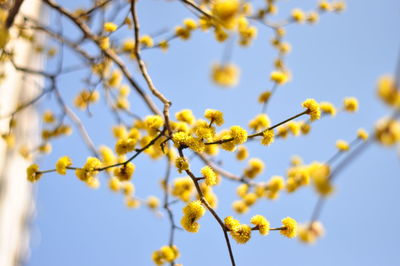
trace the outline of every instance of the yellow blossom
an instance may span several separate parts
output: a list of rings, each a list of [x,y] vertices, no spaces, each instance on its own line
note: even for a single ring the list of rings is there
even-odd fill
[[[390,106],[396,107],[400,107],[400,88],[396,86],[396,82],[394,77],[390,75],[384,75],[379,78],[377,86],[377,92],[380,99]]]
[[[177,157],[175,161],[175,165],[179,173],[181,173],[181,172],[189,169],[189,163],[186,158],[182,157]]]
[[[306,17],[307,22],[311,24],[317,23],[319,19],[319,15],[318,13],[313,11],[314,12],[309,12]]]
[[[184,20],[183,23],[188,30],[195,30],[197,28],[197,24],[193,19],[189,18],[188,18]]]
[[[349,142],[347,142],[343,140],[338,140],[336,143],[336,148],[340,151],[346,151],[350,149],[350,147],[348,143]]]
[[[358,109],[358,100],[354,97],[348,97],[344,99],[343,104],[344,104],[343,108],[345,111],[352,112],[356,112]]]
[[[227,229],[231,231],[234,228],[240,225],[240,222],[232,217],[233,216],[229,216],[224,219],[224,223]]]
[[[313,243],[324,234],[324,229],[322,224],[318,221],[315,221],[310,224],[306,224],[301,226],[299,226],[298,233],[298,240],[304,243],[311,244]]]
[[[52,111],[48,110],[43,113],[42,118],[45,123],[53,123],[57,120],[56,119]]]
[[[269,232],[270,228],[270,224],[269,222],[264,216],[260,215],[256,215],[251,218],[250,222],[256,226],[259,231],[261,235],[267,235]]]
[[[222,65],[215,63],[212,67],[212,79],[217,85],[225,87],[230,87],[235,86],[238,84],[240,71],[238,67],[232,64],[228,64]]]
[[[154,44],[152,37],[149,36],[149,35],[145,35],[143,36],[139,39],[139,43],[144,47],[145,47],[149,48],[153,46]]]
[[[211,122],[219,126],[221,126],[224,122],[224,120],[223,113],[220,111],[212,109],[206,109],[204,115],[204,117],[210,121],[211,124]]]
[[[121,181],[128,181],[131,179],[133,174],[135,170],[135,166],[133,163],[129,162],[125,164],[124,164],[121,166],[115,168],[114,171],[114,175]]]
[[[247,137],[248,135],[247,131],[239,126],[232,126],[230,129],[230,134],[233,139],[232,142],[236,145],[245,143],[247,141]]]
[[[58,174],[62,175],[66,175],[66,171],[67,167],[71,166],[72,164],[72,163],[71,159],[67,156],[62,156],[56,163],[56,170]]]
[[[240,224],[240,225],[233,227],[230,233],[233,239],[237,241],[237,243],[242,244],[244,244],[250,240],[251,236],[251,227],[245,224]]]
[[[205,209],[202,205],[201,201],[197,200],[189,203],[183,209],[183,214],[184,214],[181,220],[181,224],[184,229],[189,232],[198,232],[200,226],[197,222],[205,213]]]
[[[178,121],[180,121],[190,124],[188,125],[192,125],[195,121],[195,118],[191,110],[189,109],[185,109],[176,113],[175,116]]]
[[[281,229],[280,232],[283,235],[289,238],[293,238],[297,236],[297,223],[293,218],[287,217],[283,219],[281,221],[284,229]]]
[[[248,127],[256,131],[263,130],[269,127],[271,122],[270,123],[270,119],[267,114],[258,114],[249,122]]]
[[[271,91],[266,91],[264,92],[259,95],[258,102],[261,103],[266,103],[268,101],[272,94]]]
[[[212,3],[214,3],[212,7],[212,15],[217,19],[217,23],[218,23],[222,24],[225,28],[229,29],[233,29],[236,25],[238,21],[237,19],[239,14],[240,8],[240,4],[239,0],[217,0]]]
[[[236,154],[236,159],[241,161],[246,159],[249,155],[247,148],[244,146],[239,146]]]
[[[39,170],[39,166],[36,164],[32,164],[26,169],[27,179],[28,181],[32,182],[32,183],[37,181],[41,178],[42,174]]]
[[[320,102],[320,108],[322,113],[328,114],[332,116],[335,116],[336,114],[336,109],[334,105],[332,103],[328,102]]]
[[[147,206],[151,209],[156,209],[158,208],[160,203],[158,198],[154,196],[149,196],[147,199]]]
[[[241,200],[237,200],[232,203],[232,206],[233,210],[240,214],[244,214],[245,213],[249,210],[248,205],[247,205]]]
[[[111,22],[108,22],[104,23],[103,27],[104,31],[108,32],[112,32],[116,31],[118,27],[115,23]]]
[[[367,140],[369,136],[368,132],[365,129],[361,128],[357,130],[357,138],[358,138],[362,140]]]
[[[125,198],[125,203],[127,207],[131,209],[136,208],[138,208],[140,205],[140,201],[130,196]]]
[[[394,145],[399,142],[400,142],[400,122],[396,120],[386,118],[382,118],[384,119],[379,120],[375,126],[375,134],[374,134],[377,141],[381,144],[385,146],[390,146]]]
[[[267,130],[263,132],[263,136],[261,140],[261,144],[268,146],[273,143],[274,139],[274,131],[272,130]]]
[[[309,114],[311,120],[316,120],[320,118],[321,112],[319,104],[313,99],[306,99],[302,104],[302,106],[308,110],[307,114]]]
[[[291,13],[291,16],[294,21],[298,23],[300,23],[304,22],[305,18],[305,15],[303,11],[299,9],[293,9]]]
[[[211,167],[207,166],[206,166],[201,169],[201,173],[205,178],[205,183],[209,186],[213,186],[217,184],[217,176],[213,169]]]
[[[87,181],[91,178],[93,178],[97,175],[98,171],[98,169],[102,167],[102,164],[100,160],[94,157],[88,157],[86,162],[83,167],[75,170],[75,173],[78,178],[82,181],[86,182]]]
[[[244,175],[249,178],[254,178],[258,175],[262,173],[265,167],[265,165],[263,161],[257,158],[253,158],[249,160],[248,166],[244,171]]]
[[[270,75],[270,79],[274,82],[280,85],[282,85],[288,81],[289,79],[289,77],[287,73],[280,71],[272,71]]]
[[[113,177],[109,179],[108,184],[109,189],[114,192],[118,192],[121,188],[122,187],[121,183],[119,179],[115,177]]]

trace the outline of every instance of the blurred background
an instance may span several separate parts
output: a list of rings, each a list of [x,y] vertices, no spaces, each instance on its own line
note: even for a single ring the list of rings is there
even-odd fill
[[[269,147],[262,147],[256,143],[249,143],[250,157],[260,158],[266,162],[266,169],[258,179],[267,181],[272,175],[285,175],[292,155],[300,155],[305,163],[328,160],[336,152],[335,143],[337,139],[351,140],[355,138],[357,129],[363,127],[370,131],[377,120],[391,112],[376,96],[375,87],[379,75],[395,72],[399,51],[400,2],[396,0],[375,1],[355,0],[347,2],[347,9],[341,14],[325,13],[316,25],[288,25],[285,39],[292,44],[292,51],[286,58],[287,65],[292,72],[292,82],[279,88],[268,107],[268,114],[274,124],[302,111],[301,102],[308,98],[331,102],[340,107],[345,96],[354,96],[360,100],[360,109],[356,114],[340,113],[334,118],[327,117],[312,124],[310,135],[279,140]],[[400,171],[399,151],[374,144],[340,174],[336,180],[336,193],[329,198],[320,218],[326,229],[326,235],[314,245],[308,247],[294,239],[283,238],[277,231],[263,237],[254,231],[251,241],[244,245],[232,243],[237,265],[302,265],[306,266],[327,265],[400,265],[398,241],[400,212],[397,206],[399,201]],[[101,176],[102,186],[97,190],[89,189],[70,172],[65,176],[47,174],[35,185],[36,213],[31,226],[32,238],[27,266],[69,266],[86,265],[105,266],[152,265],[151,253],[168,243],[169,223],[165,214],[160,218],[144,206],[133,210],[125,207],[122,195],[113,194],[107,187],[106,176]],[[257,102],[258,95],[272,86],[269,77],[276,54],[269,43],[274,34],[271,29],[256,23],[259,37],[247,48],[235,46],[230,60],[240,67],[240,81],[237,87],[226,89],[215,86],[210,79],[211,64],[220,61],[226,45],[216,42],[212,33],[196,31],[189,41],[173,40],[167,53],[155,48],[141,52],[155,84],[173,103],[171,110],[172,114],[184,108],[191,108],[197,117],[202,117],[204,110],[210,108],[224,111],[226,127],[233,125],[245,126],[262,108]],[[303,188],[293,194],[282,193],[278,201],[261,200],[245,215],[234,214],[230,204],[237,199],[235,192],[237,184],[225,179],[215,190],[219,199],[217,212],[222,217],[231,215],[246,224],[254,214],[262,214],[270,220],[272,226],[278,226],[282,218],[289,216],[300,222],[308,221],[318,197],[312,188]],[[175,242],[182,254],[177,262],[186,265],[230,265],[227,248],[220,227],[208,212],[200,221],[200,232],[195,234],[177,230]],[[137,4],[142,34],[151,34],[180,25],[185,17],[196,18],[180,1],[142,0]],[[133,180],[138,196],[144,198],[152,194],[162,199],[160,183],[165,171],[165,160],[153,161],[141,155],[135,162],[137,167]],[[80,115],[96,145],[114,145],[111,128],[114,122],[112,115],[104,108],[104,99],[91,107],[91,116],[82,111]],[[78,135],[74,134],[68,137],[53,141],[53,153],[38,160],[42,169],[52,169],[58,158],[67,154],[73,159],[74,165],[81,165],[90,154]],[[59,82],[63,96],[70,103],[83,86],[84,72],[63,76]],[[279,14],[276,19],[286,18],[294,7],[312,11],[317,1],[278,1]],[[237,162],[232,153],[219,151],[224,168],[240,175],[247,162]],[[131,110],[141,115],[148,114],[139,99],[131,95]],[[89,7],[89,1],[63,1],[57,1],[70,9]],[[63,19],[63,30],[72,38],[80,34]],[[41,109],[57,109],[53,98],[46,98]],[[77,64],[77,59],[66,52],[65,66]],[[130,69],[141,83],[147,89],[135,65],[131,64]],[[173,209],[179,222],[183,204],[174,204]],[[113,36],[123,40],[133,36],[127,30]],[[204,165],[195,159],[191,165],[196,172]],[[56,62],[49,62],[48,69],[54,68]],[[53,23],[59,19],[50,16],[49,22]],[[173,170],[172,178],[182,176]],[[254,6],[262,4],[254,1]]]

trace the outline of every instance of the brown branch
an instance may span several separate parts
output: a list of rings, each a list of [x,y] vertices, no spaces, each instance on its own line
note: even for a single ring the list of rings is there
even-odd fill
[[[138,62],[141,73],[153,95],[157,97],[164,105],[163,113],[165,120],[165,124],[169,134],[173,134],[170,128],[169,117],[169,110],[171,103],[161,92],[156,89],[144,63],[140,56],[139,47],[139,29],[140,31],[139,23],[136,12],[136,0],[131,0],[131,13],[133,21],[134,26],[135,48],[134,50],[136,58]]]
[[[86,24],[64,8],[52,0],[43,0],[47,5],[61,14],[67,17],[73,24],[77,26],[84,36],[84,38],[87,38],[93,41],[104,54],[114,62],[121,71],[130,84],[142,98],[145,102],[148,108],[155,114],[161,115],[161,114],[157,107],[151,99],[142,89],[133,78],[126,66],[116,53],[111,49],[101,49],[100,45],[100,41],[98,37],[94,34]]]
[[[189,176],[192,180],[194,184],[199,197],[201,202],[204,204],[218,223],[223,231],[225,240],[227,245],[230,258],[232,266],[236,266],[235,262],[232,249],[229,238],[227,233],[228,231],[224,223],[213,208],[210,205],[207,200],[206,200],[195,175],[188,169],[189,170],[185,170],[185,171]],[[182,149],[178,149],[179,154],[181,158],[184,158],[184,155]]]
[[[20,8],[24,1],[25,0],[15,0],[14,4],[11,8],[9,12],[5,23],[6,29],[9,29],[13,24],[16,17],[19,12]]]

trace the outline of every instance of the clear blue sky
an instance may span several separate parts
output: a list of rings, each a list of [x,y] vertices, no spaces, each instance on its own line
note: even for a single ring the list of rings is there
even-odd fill
[[[300,155],[308,163],[314,160],[326,161],[335,151],[335,141],[340,138],[351,141],[359,127],[371,129],[375,121],[390,111],[375,97],[375,83],[380,75],[394,72],[399,50],[400,3],[396,0],[377,1],[367,0],[348,1],[348,9],[342,14],[325,14],[316,26],[292,25],[287,28],[287,39],[293,48],[286,61],[293,74],[293,81],[280,88],[269,107],[268,114],[275,123],[301,111],[300,103],[310,96],[320,101],[327,100],[339,105],[345,96],[356,96],[360,101],[360,111],[355,114],[339,114],[335,119],[327,118],[315,123],[309,136],[279,141],[267,149],[250,143],[251,156],[261,158],[267,163],[266,171],[259,179],[267,180],[272,175],[284,175],[291,155]],[[399,246],[400,230],[398,230],[400,215],[397,205],[399,201],[400,171],[399,151],[374,145],[340,175],[336,182],[337,192],[329,199],[321,218],[327,233],[315,246],[304,246],[297,241],[284,238],[275,232],[264,238],[255,233],[247,245],[232,244],[238,266],[283,265],[317,266],[344,265],[400,265]],[[123,198],[108,191],[102,175],[103,186],[98,190],[90,190],[71,173],[66,176],[46,174],[36,186],[36,202],[37,214],[32,223],[31,255],[27,262],[27,266],[106,266],[151,265],[151,252],[167,244],[169,227],[167,218],[158,218],[144,207],[137,210],[129,210],[123,206]],[[245,125],[261,108],[256,102],[258,94],[271,86],[269,76],[275,54],[269,44],[273,32],[260,26],[258,38],[251,47],[244,49],[236,47],[232,59],[241,69],[240,85],[231,89],[221,89],[213,85],[209,79],[210,65],[221,58],[223,46],[215,42],[211,33],[196,32],[190,42],[174,41],[168,53],[153,50],[142,52],[156,85],[173,103],[172,112],[191,107],[197,117],[208,107],[225,111],[226,125]],[[219,197],[218,213],[223,217],[233,215],[246,224],[253,214],[263,214],[276,226],[283,217],[290,216],[301,222],[309,219],[317,196],[308,188],[291,195],[284,193],[277,202],[261,201],[247,214],[240,216],[233,213],[230,204],[236,197],[234,193],[236,185],[227,180],[215,190]],[[209,213],[201,219],[201,231],[196,234],[177,231],[176,244],[182,252],[179,262],[187,266],[208,265],[230,265],[226,246],[219,226]],[[146,0],[139,3],[139,15],[143,33],[154,33],[166,27],[171,28],[192,14],[177,1]],[[142,158],[136,161],[137,169],[134,179],[138,195],[144,198],[150,195],[163,196],[158,182],[164,175],[165,161],[155,162]],[[74,135],[54,142],[54,153],[38,161],[43,169],[52,168],[58,157],[69,154],[77,164],[84,162],[89,153],[78,136]],[[102,102],[92,107],[93,117],[80,113],[96,144],[114,145],[110,130],[112,116],[104,111]],[[59,84],[66,98],[71,99],[83,86],[79,77],[66,76]],[[308,10],[315,6],[315,1],[278,1],[283,13],[296,6]],[[224,152],[220,155],[225,161],[225,168],[239,174],[245,163],[237,163],[231,154]],[[147,112],[137,98],[132,97],[131,109],[144,116]],[[174,209],[179,222],[182,205],[177,204]],[[46,99],[43,110],[55,105],[51,99]],[[66,26],[65,31],[72,37],[77,33]],[[192,166],[198,170],[202,165],[197,162]],[[135,66],[131,66],[132,72],[138,77]],[[66,65],[75,63],[66,59]],[[175,171],[171,177],[179,177]]]

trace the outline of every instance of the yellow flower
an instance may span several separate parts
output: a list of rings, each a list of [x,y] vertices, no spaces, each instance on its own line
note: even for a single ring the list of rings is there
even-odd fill
[[[320,118],[321,112],[319,104],[313,99],[306,99],[302,104],[303,107],[308,109],[307,115],[309,113],[311,121],[312,120],[316,120]]]
[[[334,192],[334,188],[330,180],[330,176],[331,172],[330,166],[326,164],[317,163],[313,163],[310,167],[310,174],[313,181],[314,187],[317,193],[318,192],[321,196],[325,197],[328,196]]]
[[[237,195],[242,198],[248,193],[249,189],[249,185],[247,184],[241,184],[237,187],[236,191]]]
[[[266,91],[264,92],[259,95],[258,102],[261,103],[266,103],[268,101],[272,94],[270,91]]]
[[[102,164],[100,160],[94,157],[88,157],[86,162],[83,168],[77,169],[75,172],[76,176],[82,181],[86,182],[87,181],[91,178],[95,177],[97,175],[98,171],[97,169],[101,168]]]
[[[89,177],[86,181],[86,183],[89,188],[96,189],[100,187],[100,183],[98,179],[95,177]]]
[[[197,222],[205,213],[205,208],[202,206],[201,201],[198,200],[196,201],[191,202],[183,208],[183,214],[184,214],[181,220],[181,224],[184,229],[189,232],[198,232],[200,226]]]
[[[325,0],[321,0],[319,3],[319,9],[323,11],[330,11],[331,7],[331,6],[329,2]]]
[[[237,20],[240,10],[240,4],[239,0],[217,0],[212,3],[214,3],[212,7],[212,15],[217,19],[217,23],[222,24],[222,27],[223,26],[228,29],[232,29],[237,25],[238,19]]]
[[[71,160],[68,156],[63,156],[65,157],[61,157],[56,163],[56,170],[58,174],[62,175],[66,175],[66,171],[67,167],[71,166],[72,165],[72,161]]]
[[[123,182],[121,183],[122,185],[122,191],[125,196],[131,196],[133,195],[135,191],[135,187],[133,183],[127,182]]]
[[[303,23],[305,19],[305,15],[303,11],[299,9],[293,9],[291,13],[291,16],[294,21],[298,23]]]
[[[250,240],[251,236],[251,227],[245,224],[240,224],[240,225],[233,227],[230,233],[233,239],[237,241],[237,243],[242,244],[244,244]]]
[[[289,77],[287,73],[280,71],[272,71],[270,75],[270,79],[274,82],[280,85],[282,85],[288,81],[289,79]]]
[[[179,173],[182,173],[182,171],[185,171],[189,169],[189,163],[186,158],[182,157],[177,157],[175,161],[175,165]]]
[[[287,217],[281,220],[281,221],[283,225],[282,227],[285,228],[280,230],[280,233],[285,236],[289,238],[293,238],[297,236],[297,223],[293,218]]]
[[[248,135],[247,131],[239,126],[232,126],[230,129],[230,134],[233,139],[232,142],[236,145],[245,143],[247,141],[247,137]]]
[[[258,175],[262,173],[265,167],[265,165],[263,161],[257,158],[253,158],[249,160],[249,164],[247,168],[244,171],[244,175],[249,178],[254,178]]]
[[[267,114],[259,114],[256,116],[249,122],[248,127],[256,131],[263,130],[269,127],[271,122]]]
[[[233,210],[240,214],[242,214],[246,213],[249,209],[248,205],[247,205],[241,200],[237,200],[232,203],[232,206]]]
[[[336,144],[336,148],[340,151],[348,151],[350,148],[349,143],[343,140],[337,140]]]
[[[224,122],[224,120],[223,113],[220,111],[212,109],[206,109],[204,115],[204,117],[210,121],[210,122],[214,123],[219,126],[221,126]]]
[[[48,110],[44,112],[42,118],[45,123],[53,123],[57,120],[56,119],[52,111]]]
[[[132,177],[133,174],[135,170],[135,166],[133,163],[129,162],[125,164],[124,164],[121,166],[114,169],[114,175],[121,181],[129,181]]]
[[[222,65],[218,64],[214,64],[212,67],[212,79],[217,85],[225,87],[230,87],[235,86],[238,84],[240,71],[238,67],[233,64],[228,64]]]
[[[189,18],[188,18],[184,20],[183,23],[187,29],[191,31],[196,29],[197,28],[197,24],[193,19]]]
[[[156,209],[158,208],[160,203],[158,198],[154,196],[149,196],[147,199],[147,206],[151,209]]]
[[[115,146],[115,150],[118,155],[123,155],[129,152],[132,152],[135,148],[135,147],[137,140],[132,138],[122,138],[118,140]]]
[[[333,2],[332,5],[333,10],[336,12],[342,12],[346,7],[346,3],[343,1],[336,1],[338,2]]]
[[[178,121],[181,121],[186,123],[190,125],[192,125],[195,121],[195,117],[190,109],[185,109],[176,113],[175,116]]]
[[[358,109],[358,100],[354,97],[348,97],[344,99],[343,104],[344,104],[343,108],[345,111],[352,112],[356,112]]]
[[[368,132],[365,129],[361,128],[357,130],[357,138],[358,138],[362,140],[367,140],[369,136]]]
[[[243,198],[243,201],[246,205],[250,207],[251,206],[255,204],[257,200],[257,195],[254,193],[250,193],[246,194]]]
[[[256,215],[251,218],[250,222],[256,226],[259,231],[261,235],[267,235],[269,232],[270,228],[270,224],[269,222],[264,216],[260,215]]]
[[[324,232],[324,229],[322,224],[318,221],[315,221],[310,224],[306,224],[299,227],[298,234],[298,240],[304,243],[311,244],[315,242],[319,237],[323,236]]]
[[[390,106],[396,107],[400,107],[400,88],[396,88],[396,82],[393,76],[389,75],[386,75],[379,78],[377,86],[377,91],[378,95],[384,102]]]
[[[308,12],[306,19],[308,23],[313,24],[318,22],[319,18],[319,14],[317,12],[313,11],[309,13]]]
[[[130,197],[126,197],[125,202],[126,206],[131,209],[136,208],[138,208],[140,205],[140,201],[134,198],[129,196]]]
[[[239,146],[236,154],[236,159],[240,161],[245,160],[249,155],[247,148],[244,146]]]
[[[131,53],[134,52],[135,48],[135,41],[132,39],[127,39],[129,40],[125,40],[122,44],[122,47],[121,48],[123,52]]]
[[[122,187],[121,183],[119,179],[115,177],[113,177],[109,179],[108,184],[109,189],[114,192],[118,192],[121,188]]]
[[[207,166],[206,166],[201,169],[201,173],[205,178],[205,183],[209,186],[213,186],[217,184],[217,176],[216,174],[211,167]]]
[[[108,32],[112,32],[116,31],[118,27],[115,23],[111,22],[108,22],[104,23],[103,27],[104,31]]]
[[[263,136],[261,140],[261,144],[264,145],[268,146],[273,143],[274,139],[274,131],[272,130],[267,130],[263,132]]]
[[[109,49],[110,45],[110,42],[108,37],[100,37],[98,41],[98,43],[101,49],[104,50],[105,50]]]
[[[41,178],[42,174],[42,173],[39,172],[39,166],[36,164],[32,164],[26,169],[27,179],[28,181],[32,182],[32,183],[37,181]]]
[[[194,191],[194,185],[192,180],[188,177],[184,177],[180,178],[176,178],[173,182],[173,184],[171,192],[172,195],[181,199],[182,201],[187,202],[189,201]]]
[[[332,116],[335,116],[336,114],[336,109],[334,105],[332,103],[328,102],[320,102],[320,108],[323,113],[328,114]]]
[[[385,146],[390,146],[394,145],[399,142],[400,142],[400,122],[396,120],[385,118],[378,121],[375,127],[375,137],[378,141],[380,143]]]
[[[191,36],[191,32],[188,28],[180,27],[182,26],[179,26],[175,27],[175,32],[176,36],[177,36],[183,40],[188,40]]]
[[[234,228],[240,225],[240,222],[232,217],[233,216],[229,216],[224,219],[224,223],[227,229],[231,231]]]
[[[93,91],[83,90],[75,97],[74,101],[74,105],[78,108],[82,110],[84,110],[89,104],[97,102],[99,98],[99,94],[98,91]]]
[[[143,46],[149,48],[153,46],[154,44],[153,40],[149,35],[145,35],[143,36],[139,39],[139,43]]]

